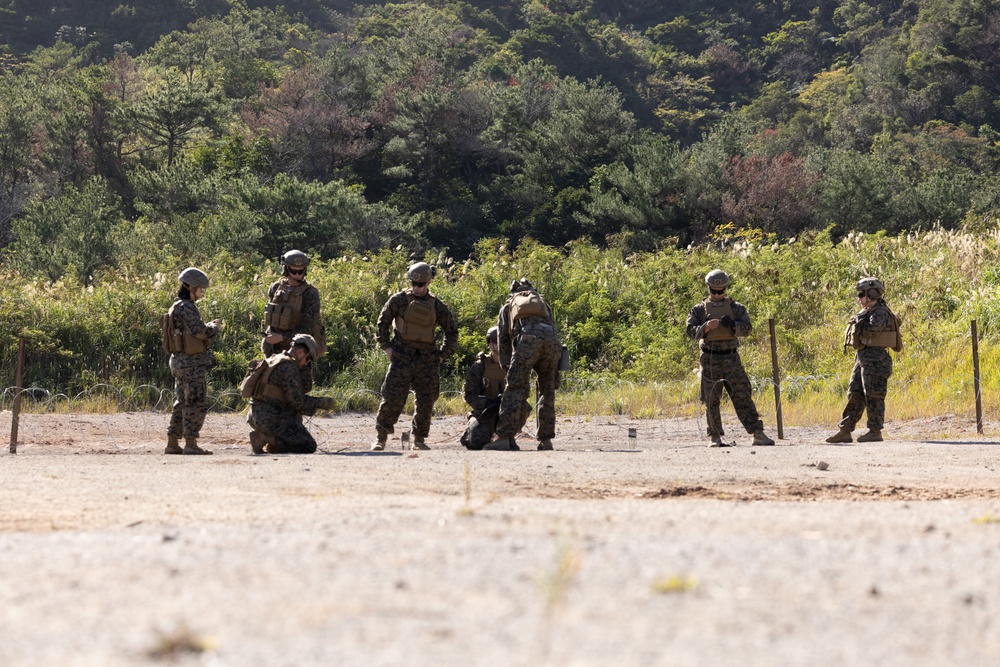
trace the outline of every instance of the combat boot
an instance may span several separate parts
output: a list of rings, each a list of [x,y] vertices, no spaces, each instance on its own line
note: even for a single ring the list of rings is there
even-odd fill
[[[423,450],[425,451],[431,449],[425,443],[424,439],[419,437],[415,437],[412,443],[411,447],[411,451],[419,450]]]
[[[715,434],[711,436],[710,441],[708,447],[712,448],[723,447],[727,447],[731,446],[731,445],[723,441],[721,435]]]
[[[379,432],[376,440],[371,447],[371,451],[384,451],[386,446],[387,438],[387,434]]]
[[[183,450],[183,455],[213,455],[212,451],[201,448],[197,443],[197,438],[189,437],[185,437],[185,446]]]
[[[775,445],[775,441],[766,434],[763,429],[759,429],[753,433],[753,437],[752,446],[771,446]]]
[[[547,438],[543,438],[538,442],[537,450],[542,451],[552,451],[554,448],[551,439]]]
[[[180,448],[178,436],[174,435],[168,435],[167,445],[164,451],[164,454],[173,455],[179,455],[183,454],[183,448]]]
[[[867,432],[859,436],[857,440],[859,442],[879,442],[883,441],[882,433],[880,429],[869,429]]]
[[[853,442],[852,431],[846,427],[840,427],[839,431],[826,439],[827,443],[835,444],[842,443],[849,443]]]
[[[261,455],[265,453],[266,438],[259,432],[255,430],[250,432],[249,437],[253,455]]]
[[[494,440],[484,445],[483,450],[486,451],[511,451],[514,438],[507,436],[497,436]]]

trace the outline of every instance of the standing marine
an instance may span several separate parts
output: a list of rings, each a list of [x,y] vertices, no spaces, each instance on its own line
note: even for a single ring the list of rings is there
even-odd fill
[[[518,450],[514,437],[526,421],[527,415],[523,414],[530,390],[530,377],[533,370],[536,375],[537,405],[537,450],[553,450],[552,440],[555,436],[555,392],[557,387],[562,348],[558,338],[552,310],[527,278],[512,281],[509,297],[500,310],[497,323],[500,364],[507,371],[506,388],[502,396],[495,440],[487,444],[483,449],[494,450]]]
[[[322,409],[334,409],[334,398],[308,396],[312,387],[312,375],[307,369],[319,355],[319,346],[313,337],[307,334],[298,334],[292,338],[290,349],[258,361],[252,366],[241,388],[243,395],[250,398],[250,413],[247,421],[251,427],[250,440],[253,453],[315,453],[318,444],[302,422],[302,415],[312,415]]]
[[[487,331],[488,350],[480,353],[469,369],[464,386],[464,399],[471,409],[468,415],[467,427],[461,438],[461,444],[471,450],[480,450],[492,440],[498,420],[501,400],[506,384],[506,371],[501,367],[499,358],[498,327],[494,326]],[[525,399],[519,417],[518,432],[522,428],[531,412],[531,405]]]
[[[724,272],[717,269],[706,274],[705,282],[709,292],[708,298],[694,306],[690,311],[687,319],[686,332],[689,338],[698,341],[700,349],[700,371],[701,377],[699,397],[706,407],[707,433],[710,439],[709,447],[727,447],[732,445],[723,441],[724,432],[720,412],[720,405],[723,388],[728,393],[741,423],[748,433],[753,433],[752,446],[768,446],[776,444],[764,431],[764,426],[752,397],[752,388],[738,352],[739,339],[752,333],[752,324],[746,307],[727,296],[731,278]]]
[[[415,450],[429,450],[425,442],[430,426],[434,404],[440,394],[440,364],[456,351],[459,326],[447,305],[429,291],[429,286],[436,274],[436,268],[424,262],[419,262],[410,266],[407,273],[410,287],[391,296],[384,305],[377,322],[377,342],[389,359],[389,366],[381,388],[381,399],[376,417],[377,439],[371,448],[373,452],[384,450],[388,435],[392,432],[412,388],[415,395],[415,407],[412,423],[413,440],[411,447]],[[443,340],[439,348],[436,337],[437,328],[443,332]]]
[[[281,257],[282,277],[270,286],[268,293],[268,303],[265,309],[264,323],[266,330],[261,345],[265,357],[290,349],[295,336],[302,333],[311,335],[318,345],[320,356],[325,352],[325,333],[320,314],[320,296],[318,290],[305,279],[310,258],[301,250],[290,250]]]
[[[167,432],[167,444],[164,454],[209,455],[213,452],[200,447],[197,443],[207,412],[207,369],[211,362],[210,348],[223,324],[219,319],[204,324],[195,302],[202,298],[209,285],[209,277],[198,268],[188,267],[179,274],[180,287],[175,300],[169,310],[161,319],[161,330],[164,350],[170,353],[169,367],[175,380],[175,399]],[[185,445],[181,447],[178,439],[183,436]]]
[[[876,278],[866,277],[856,282],[856,296],[863,310],[850,318],[845,335],[844,347],[851,347],[857,351],[848,389],[848,399],[837,433],[825,440],[829,443],[852,443],[852,432],[863,413],[867,411],[867,432],[857,438],[858,442],[882,442],[888,381],[892,372],[893,362],[888,352],[889,347],[898,352],[902,350],[902,341],[899,329],[902,320],[891,311],[884,299],[884,284]]]

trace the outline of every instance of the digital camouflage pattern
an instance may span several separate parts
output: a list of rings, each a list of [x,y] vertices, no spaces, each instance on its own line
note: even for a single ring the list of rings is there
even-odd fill
[[[424,344],[408,342],[402,339],[398,332],[394,333],[392,325],[396,318],[404,315],[409,304],[409,298],[410,290],[403,290],[390,297],[384,305],[377,321],[377,341],[381,350],[391,347],[395,350],[397,346],[409,346],[425,350],[437,349],[437,345],[433,343]],[[440,350],[442,356],[446,358],[451,356],[457,348],[458,332],[458,324],[450,310],[441,300],[429,293],[423,299],[433,299],[435,303],[435,310],[436,326],[440,328],[444,335]]]
[[[267,356],[286,351],[291,348],[293,337],[299,333],[305,333],[313,336],[319,341],[317,334],[322,324],[321,319],[321,302],[318,290],[303,279],[302,285],[307,286],[302,293],[301,319],[297,326],[286,330],[270,327],[266,333],[281,333],[284,337],[284,341],[273,345],[263,340],[261,346],[262,352]],[[292,289],[287,278],[283,277],[271,285],[268,291],[268,301],[273,302],[277,291],[284,286],[288,289]]]
[[[464,388],[464,400],[472,409],[467,416],[469,423],[460,440],[462,445],[471,450],[481,450],[493,437],[499,416],[501,399],[506,386],[506,380],[500,380],[497,387],[492,387],[489,377],[503,375],[498,363],[494,361],[488,350],[479,354],[467,373]],[[518,417],[517,433],[523,427],[532,410],[530,403],[526,399],[522,404]]]
[[[502,397],[496,432],[498,437],[514,437],[526,422],[528,414],[524,410],[530,390],[530,378],[532,370],[536,373],[537,417],[537,441],[555,438],[555,393],[558,383],[558,369],[562,351],[551,310],[547,305],[549,317],[533,316],[511,322],[511,297],[498,314],[498,339],[501,364],[507,367],[506,388]]]
[[[251,427],[269,437],[270,441],[268,448],[269,453],[315,453],[318,444],[302,422],[302,415],[310,416],[320,409],[330,409],[334,407],[332,398],[309,396],[307,392],[311,389],[311,374],[308,363],[304,368],[298,368],[293,358],[287,355],[283,355],[287,361],[281,361],[272,369],[268,382],[284,391],[284,399],[256,398],[251,400],[251,410],[248,420]]]
[[[207,413],[207,369],[211,362],[211,352],[207,351],[199,354],[172,353],[168,364],[175,381],[175,401],[173,405],[167,434],[187,438],[198,438]],[[203,340],[214,340],[217,330],[211,325],[203,322],[198,309],[193,301],[177,298],[173,309],[175,330]]]
[[[700,361],[700,380],[699,399],[706,405],[707,435],[724,435],[720,409],[721,397],[724,390],[729,394],[738,418],[748,433],[752,433],[764,427],[752,397],[752,387],[744,368],[738,352],[739,339],[752,333],[752,325],[747,309],[740,303],[731,301],[734,324],[732,328],[735,339],[706,342],[704,328],[709,320],[704,302],[697,303],[690,311],[687,319],[686,332],[689,338],[698,341],[701,350]]]
[[[409,302],[408,289],[391,296],[384,305],[377,322],[377,341],[381,349],[392,348],[392,357],[381,388],[381,399],[376,417],[376,428],[380,438],[392,433],[411,389],[415,392],[415,408],[411,426],[415,440],[424,440],[429,433],[434,404],[440,394],[440,362],[455,353],[458,336],[458,324],[449,308],[439,299],[429,294],[425,298],[434,298],[436,324],[443,332],[443,340],[439,351],[436,343],[415,343],[406,341],[397,333],[392,336],[392,322],[404,314]]]
[[[867,347],[857,351],[848,389],[848,399],[839,427],[852,431],[867,410],[867,429],[872,430],[883,430],[885,415],[885,400],[887,393],[888,381],[893,369],[893,361],[887,349],[883,347]],[[895,330],[895,322],[892,314],[882,299],[872,308],[863,310],[852,318],[860,329],[863,338],[879,332]]]

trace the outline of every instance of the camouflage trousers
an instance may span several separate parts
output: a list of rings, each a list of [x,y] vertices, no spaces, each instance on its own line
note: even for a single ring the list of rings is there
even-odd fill
[[[738,417],[745,430],[750,434],[764,427],[752,397],[752,387],[737,351],[727,354],[710,353],[703,351],[700,358],[701,378],[699,398],[706,406],[707,432],[709,436],[724,434],[720,411],[721,396],[724,390],[728,393]]]
[[[468,422],[467,427],[460,439],[461,444],[469,450],[480,450],[491,441],[495,432],[499,417],[499,403],[502,397],[497,399],[497,404],[482,410],[474,410],[468,413]],[[528,400],[523,400],[520,409],[515,433],[520,432],[530,415],[532,408]]]
[[[415,408],[411,426],[413,437],[422,440],[426,438],[429,432],[435,402],[439,396],[440,386],[440,357],[438,352],[433,350],[422,351],[411,348],[402,348],[393,350],[393,356],[381,388],[381,399],[376,417],[376,429],[380,435],[390,434],[405,405],[411,387],[415,394]]]
[[[853,430],[867,410],[867,429],[883,430],[885,415],[885,399],[887,392],[888,380],[893,370],[893,361],[887,349],[878,346],[857,351],[848,389],[848,401],[839,427]]]
[[[558,367],[562,352],[561,345],[555,335],[537,336],[522,333],[518,336],[506,378],[506,388],[503,392],[496,432],[499,437],[511,437],[516,435],[527,420],[525,408],[530,390],[530,376],[533,369],[536,374],[538,440],[555,438],[555,394],[558,377]]]
[[[273,442],[268,449],[272,453],[290,453],[311,454],[317,450],[317,443],[302,422],[302,417],[291,412],[279,405],[271,401],[254,399],[251,406],[251,411],[247,421],[251,428],[273,438]]]
[[[170,368],[175,381],[175,401],[173,405],[167,434],[187,438],[198,438],[207,414],[207,366],[202,359],[195,359],[186,355],[176,354],[171,357]]]

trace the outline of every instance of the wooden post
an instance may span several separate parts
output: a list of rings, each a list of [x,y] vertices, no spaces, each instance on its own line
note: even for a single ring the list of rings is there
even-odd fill
[[[18,356],[16,369],[15,392],[12,408],[12,417],[11,432],[9,450],[10,454],[16,454],[18,437],[19,419],[23,389],[23,373],[25,358],[26,340],[22,337],[19,342]]]
[[[971,330],[975,396],[977,433],[981,434],[984,433],[982,409],[981,390],[981,381],[979,361],[977,326],[976,320],[971,320]]]
[[[776,411],[776,418],[778,439],[784,439],[783,430],[783,423],[780,390],[780,374],[777,355],[776,345],[775,322],[773,318],[768,319],[769,326],[771,350],[775,401]]]

